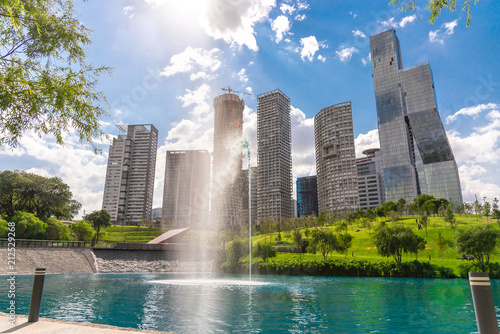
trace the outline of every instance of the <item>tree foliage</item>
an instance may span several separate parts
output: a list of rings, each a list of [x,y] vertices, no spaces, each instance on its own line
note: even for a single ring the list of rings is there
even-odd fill
[[[301,233],[300,229],[296,228],[293,232],[293,239],[299,253],[299,257],[301,260],[302,248],[302,239],[303,241],[302,232]]]
[[[46,230],[47,224],[46,224],[34,215],[30,213],[21,212],[17,212],[9,219],[16,224],[16,238],[21,239],[28,239],[47,240],[47,234]]]
[[[46,227],[47,236],[48,240],[70,240],[70,232],[69,228],[60,221],[53,217],[49,217],[46,221],[47,226]]]
[[[91,31],[80,23],[74,8],[73,0],[4,0],[0,4],[0,146],[15,147],[25,131],[32,131],[39,135],[46,134],[54,136],[59,144],[64,144],[62,133],[74,129],[78,134],[81,142],[91,143],[93,139],[103,136],[99,123],[99,117],[105,114],[103,107],[105,100],[103,94],[96,90],[98,76],[111,71],[106,67],[96,67],[86,63],[85,48],[91,44],[90,36]]]
[[[460,232],[456,240],[456,245],[459,251],[468,254],[473,254],[481,267],[489,263],[491,251],[492,253],[500,236],[500,231],[492,229],[489,225],[484,225],[482,226],[476,226]]]
[[[105,228],[111,225],[111,217],[108,211],[104,209],[100,209],[102,210],[94,211],[92,213],[88,214],[83,217],[85,221],[91,224],[96,231],[96,242],[98,242],[99,235],[100,229],[101,227]]]
[[[448,242],[442,235],[440,231],[438,231],[437,236],[435,241],[437,249],[441,252],[442,258],[444,261],[444,257],[443,253],[448,247]]]
[[[258,257],[262,258],[262,260],[266,262],[268,258],[271,258],[276,257],[276,250],[270,242],[263,241],[258,243],[257,244],[254,248],[253,252],[253,257]]]
[[[68,185],[64,183],[61,179],[56,177],[48,178],[34,174],[21,171],[4,171],[0,173],[0,214],[4,214],[9,217],[13,216],[18,211],[32,213],[43,220],[52,216],[59,218],[65,218],[70,219],[77,214],[82,205],[71,198],[72,194]]]
[[[308,247],[318,250],[322,255],[326,261],[327,254],[334,251],[336,247],[337,241],[336,235],[331,231],[324,229],[320,229],[316,228],[311,231],[311,240]]]
[[[374,239],[374,243],[380,255],[388,257],[392,256],[397,263],[401,263],[403,253],[409,253],[416,254],[425,246],[425,242],[423,238],[415,234],[410,228],[401,225],[397,225],[393,227],[384,226],[377,229],[373,237]]]
[[[442,10],[448,8],[452,12],[456,11],[457,7],[457,0],[446,0],[442,1],[436,0],[429,0],[429,4],[424,8],[430,12],[429,22],[433,24],[438,17]],[[472,0],[463,0],[462,11],[466,11],[466,26],[469,27],[472,16],[471,5]],[[404,11],[408,10],[412,11],[416,11],[417,7],[415,0],[404,0],[405,4],[402,9]],[[390,5],[397,5],[401,0],[391,0]],[[474,6],[479,0],[474,0],[473,2]]]
[[[82,221],[72,224],[70,229],[75,238],[80,241],[91,241],[93,237],[95,232],[91,225],[84,221]]]

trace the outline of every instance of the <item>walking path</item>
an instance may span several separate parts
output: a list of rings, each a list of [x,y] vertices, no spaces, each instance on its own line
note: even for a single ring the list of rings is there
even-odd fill
[[[137,333],[172,334],[174,333],[149,330],[143,330],[127,328],[122,328],[113,326],[85,323],[78,323],[44,318],[40,318],[38,322],[30,323],[27,322],[27,316],[20,315],[16,315],[16,325],[9,324],[9,318],[7,313],[0,313],[0,333],[31,334],[64,334],[68,333],[73,334],[126,334]]]

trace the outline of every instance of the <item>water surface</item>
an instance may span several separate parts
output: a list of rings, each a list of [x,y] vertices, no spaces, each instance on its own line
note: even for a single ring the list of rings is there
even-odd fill
[[[246,276],[234,275],[190,276],[183,274],[74,274],[70,275],[46,275],[41,317],[135,328],[161,330],[179,333],[419,333],[470,333],[477,332],[471,294],[468,280],[365,278],[290,276],[255,276],[251,284]],[[28,314],[33,276],[18,276],[16,302],[19,314]],[[500,306],[500,283],[494,279],[492,283],[495,305]],[[4,275],[0,284],[1,291],[8,291]]]

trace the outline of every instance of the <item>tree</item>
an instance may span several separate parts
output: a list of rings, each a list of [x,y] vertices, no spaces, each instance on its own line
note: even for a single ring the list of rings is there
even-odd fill
[[[497,223],[499,224],[500,227],[500,212],[498,202],[500,201],[496,198],[493,199],[492,213],[492,217],[493,219],[497,219]]]
[[[91,225],[85,222],[85,221],[81,221],[71,225],[70,231],[78,241],[88,241],[92,240],[93,237],[95,232]]]
[[[455,235],[455,229],[454,225],[456,221],[456,219],[450,206],[448,206],[445,213],[444,221],[449,223],[454,232],[454,237]]]
[[[236,238],[227,245],[226,250],[226,254],[227,262],[231,265],[236,265],[239,261],[240,258],[248,254],[249,250],[248,248],[248,244],[238,236],[236,236]]]
[[[264,262],[266,262],[268,258],[271,258],[276,257],[276,250],[270,242],[267,242],[263,241],[258,243],[257,244],[253,252],[253,257],[261,257]]]
[[[426,237],[428,237],[428,229],[429,217],[425,214],[421,216],[420,221],[421,225],[425,227],[426,233]]]
[[[401,217],[401,214],[402,216],[407,207],[407,203],[405,199],[404,198],[400,198],[397,202],[397,211]]]
[[[352,244],[353,236],[348,233],[342,233],[337,236],[337,242],[335,246],[335,249],[337,252],[345,254],[345,257],[347,257],[348,251],[352,246]]]
[[[77,214],[82,205],[71,198],[72,194],[68,185],[63,182],[60,178],[55,177],[49,178],[34,174],[21,171],[4,171],[0,173],[0,214],[4,214],[9,217],[14,215],[16,211],[20,211],[32,213],[41,219],[45,219],[52,216],[70,219]]]
[[[91,44],[90,35],[92,31],[82,25],[74,9],[73,0],[27,0],[19,1],[7,0],[0,3],[0,36],[2,47],[0,57],[0,109],[2,113],[0,120],[0,146],[15,147],[25,131],[34,131],[37,135],[48,134],[54,136],[59,144],[64,144],[62,133],[74,129],[78,133],[80,141],[87,144],[105,134],[100,130],[99,117],[105,114],[103,107],[105,100],[103,94],[96,90],[98,76],[111,71],[108,67],[95,67],[85,62],[85,48]]]
[[[442,235],[440,231],[439,230],[435,241],[437,249],[441,252],[442,258],[442,260],[444,260],[444,256],[443,253],[448,247],[448,242]]]
[[[301,260],[302,246],[302,242],[303,238],[302,237],[302,232],[299,230],[301,229],[296,228],[293,233],[293,239],[299,253],[299,257]]]
[[[104,209],[102,209],[98,211],[93,211],[93,212],[84,216],[84,220],[92,225],[96,232],[95,239],[96,237],[96,244],[98,241],[101,226],[103,228],[107,227],[111,225],[111,217],[108,211]]]
[[[480,267],[484,269],[485,265],[489,263],[491,251],[492,253],[500,236],[500,230],[493,230],[489,225],[479,225],[460,232],[456,240],[456,245],[459,251],[468,254],[473,254]]]
[[[311,241],[309,245],[310,248],[314,248],[318,250],[326,261],[327,254],[335,250],[336,249],[337,239],[334,233],[328,230],[316,228],[312,230],[311,237],[312,235]]]
[[[388,216],[390,221],[394,223],[395,223],[399,220],[399,216],[398,212],[394,211],[389,211],[387,215]]]
[[[456,9],[456,0],[443,1],[429,0],[429,4],[424,8],[430,12],[429,22],[433,24],[441,12],[442,9],[448,8],[453,13]],[[462,11],[466,11],[466,26],[469,27],[471,18],[472,18],[471,5],[472,0],[464,0]],[[402,9],[404,11],[408,10],[412,11],[416,11],[417,7],[415,0],[404,0],[405,4]],[[397,5],[401,0],[391,0],[390,5]],[[474,0],[474,5],[480,0]]]
[[[479,215],[482,211],[482,206],[480,202],[476,199],[477,200],[473,203],[473,207],[477,217],[477,221],[479,219]]]
[[[403,253],[412,253],[417,254],[418,250],[422,249],[423,238],[418,236],[408,227],[401,225],[397,225],[393,227],[384,226],[377,229],[373,237],[375,245],[379,254],[387,257],[392,256],[397,263],[401,263]]]
[[[70,240],[70,232],[69,228],[60,221],[53,217],[49,217],[45,222],[47,225],[46,229],[47,235],[48,240]]]
[[[489,219],[489,217],[491,213],[491,204],[489,202],[485,202],[483,206],[483,210],[482,211],[483,215],[487,217],[487,222]]]
[[[16,224],[16,238],[21,239],[26,239],[47,240],[47,234],[46,229],[47,225],[34,215],[30,213],[22,212],[16,212],[14,216],[10,220]]]

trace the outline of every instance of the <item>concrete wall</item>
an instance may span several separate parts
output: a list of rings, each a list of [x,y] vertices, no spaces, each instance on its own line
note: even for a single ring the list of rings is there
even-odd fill
[[[35,268],[46,268],[46,274],[52,274],[79,273],[94,273],[96,272],[94,255],[90,249],[79,249],[35,248],[16,248],[15,257],[15,271],[18,274],[34,274]],[[8,253],[6,248],[0,248],[0,274],[6,274],[13,271],[9,268],[7,259]]]

